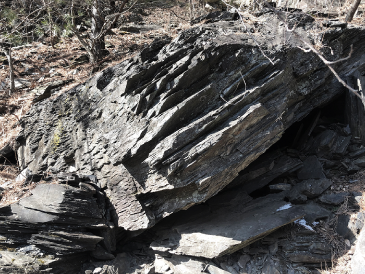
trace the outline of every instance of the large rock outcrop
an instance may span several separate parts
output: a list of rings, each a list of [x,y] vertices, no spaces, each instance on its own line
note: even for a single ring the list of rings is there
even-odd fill
[[[128,231],[140,231],[150,227],[163,218],[175,212],[205,201],[216,194],[236,178],[238,174],[279,139],[287,128],[304,117],[313,109],[324,104],[345,89],[316,55],[302,51],[292,35],[285,35],[285,27],[271,14],[266,14],[256,21],[256,33],[250,35],[244,32],[240,22],[220,22],[194,27],[181,33],[171,42],[162,40],[154,43],[135,57],[99,73],[88,81],[53,99],[49,99],[36,103],[21,122],[24,129],[18,138],[20,146],[17,152],[22,168],[28,167],[33,173],[69,171],[96,175],[114,207],[118,226]],[[309,34],[311,42],[321,41],[327,46],[323,53],[330,58],[335,59],[346,56],[352,43],[355,48],[351,58],[335,65],[341,76],[351,74],[354,69],[365,57],[365,30],[356,27],[333,28],[320,33],[310,16],[298,13],[288,16],[289,20],[298,19],[297,30],[304,35]],[[258,42],[274,64],[264,57],[253,38]],[[282,37],[289,39],[283,42]]]

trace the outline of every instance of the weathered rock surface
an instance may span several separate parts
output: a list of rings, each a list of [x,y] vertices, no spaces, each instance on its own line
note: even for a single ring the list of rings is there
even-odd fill
[[[327,102],[335,95],[344,90],[325,65],[313,54],[306,53],[297,48],[298,43],[292,39],[284,45],[278,37],[284,37],[284,26],[278,22],[273,14],[266,14],[269,24],[258,24],[256,39],[274,61],[274,66],[263,56],[256,44],[247,33],[243,33],[239,22],[219,22],[193,28],[183,32],[169,44],[157,43],[141,52],[138,56],[99,73],[94,77],[57,98],[37,103],[22,121],[23,130],[19,138],[18,157],[22,167],[28,167],[35,173],[46,171],[75,171],[86,174],[94,173],[100,180],[100,186],[106,189],[118,217],[118,227],[133,231],[138,231],[151,227],[159,220],[173,213],[209,199],[231,182],[240,172],[278,140],[289,126],[306,116],[313,109]],[[350,27],[346,29],[334,29],[312,39],[319,39],[335,50],[331,58],[343,57],[349,52],[351,43],[355,45],[351,58],[335,66],[342,76],[350,73],[355,63],[364,58],[365,30]],[[314,27],[312,17],[297,13],[293,18],[300,18],[301,22],[297,27],[299,33]]]

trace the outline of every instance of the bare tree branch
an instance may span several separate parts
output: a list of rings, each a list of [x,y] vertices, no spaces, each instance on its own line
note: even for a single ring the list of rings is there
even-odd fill
[[[318,50],[314,48],[312,44],[306,41],[294,28],[290,30],[289,29],[287,22],[283,16],[283,13],[273,8],[271,4],[264,0],[264,4],[272,11],[276,14],[280,21],[282,21],[285,25],[287,30],[288,30],[293,33],[295,37],[309,48],[309,50],[307,50],[302,49],[306,52],[312,51],[313,52],[319,57],[330,70],[341,84],[349,90],[355,95],[365,104],[365,99],[359,94],[357,90],[351,87],[340,77],[336,71],[332,66],[332,64],[335,64],[342,61],[347,60],[351,57],[353,51],[353,47],[351,44],[351,49],[349,54],[347,57],[334,61],[328,61]]]

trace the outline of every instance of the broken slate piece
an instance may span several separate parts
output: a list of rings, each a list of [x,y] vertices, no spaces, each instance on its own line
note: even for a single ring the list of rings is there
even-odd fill
[[[346,239],[348,239],[351,241],[352,241],[356,238],[357,232],[357,230],[355,226],[354,227],[354,222],[352,222],[351,217],[350,215],[344,214],[340,214],[339,216],[338,214],[338,219],[336,228],[336,232],[341,236]]]
[[[353,161],[353,164],[358,166],[361,167],[365,167],[365,156],[363,157],[361,157]]]
[[[351,158],[355,158],[361,156],[363,156],[365,153],[365,148],[360,148],[362,149],[357,149],[354,151],[350,153],[349,152],[349,157]]]
[[[290,190],[292,187],[292,185],[291,184],[283,183],[278,183],[280,184],[270,185],[269,184],[269,188],[271,192],[278,192]]]
[[[294,186],[292,190],[287,195],[287,197],[291,203],[303,203],[307,200],[307,196],[309,198],[313,198],[317,197],[325,191],[328,187],[332,185],[332,181],[328,179],[309,179],[311,180],[306,180],[301,182]]]
[[[315,179],[319,179],[326,178],[324,174],[323,169],[321,164],[316,156],[308,156],[303,163],[303,168],[299,170],[297,175],[300,180]]]
[[[321,202],[326,204],[333,205],[339,205],[344,202],[346,196],[349,196],[349,193],[347,192],[342,192],[340,193],[335,193],[322,195],[319,199]]]
[[[338,136],[335,144],[335,148],[333,152],[334,154],[341,155],[341,156],[345,154],[350,143],[351,139],[352,136]]]
[[[309,203],[304,205],[303,208],[303,209],[305,213],[304,220],[309,224],[311,224],[316,221],[321,219],[325,219],[329,217],[331,214],[332,213],[328,210],[313,202],[311,202]]]
[[[161,232],[157,239],[151,244],[151,248],[156,251],[166,251],[172,254],[185,255],[208,258],[213,258],[222,256],[226,254],[230,254],[252,243],[282,226],[292,222],[304,216],[303,209],[299,206],[293,206],[284,210],[277,211],[287,203],[283,201],[284,195],[277,194],[273,195],[269,195],[253,201],[240,210],[238,210],[233,206],[214,211],[199,219],[193,220],[187,223],[183,223],[175,225],[170,229]]]
[[[14,81],[15,87],[17,89],[19,89],[31,86],[31,82],[29,80],[20,78],[16,78]]]

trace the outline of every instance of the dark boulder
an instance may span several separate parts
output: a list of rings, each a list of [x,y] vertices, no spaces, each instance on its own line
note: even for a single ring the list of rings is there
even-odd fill
[[[301,44],[293,36],[284,44],[278,37],[283,37],[284,27],[272,13],[263,15],[269,24],[258,24],[256,40],[275,64],[265,58],[250,34],[243,32],[239,21],[227,21],[198,26],[182,32],[168,45],[161,44],[146,54],[141,54],[103,71],[92,78],[58,97],[37,102],[21,121],[23,129],[17,140],[21,144],[17,152],[21,168],[28,167],[34,173],[68,171],[96,175],[114,206],[119,228],[138,232],[153,226],[156,222],[173,213],[205,201],[216,194],[236,178],[241,171],[279,140],[286,129],[306,116],[313,109],[326,103],[332,98],[345,90],[316,54],[302,52],[297,46]],[[355,45],[351,58],[335,65],[341,76],[351,72],[354,63],[364,57],[365,31],[360,28],[333,29],[317,35],[313,20],[305,20],[296,27],[299,32],[306,30],[310,40],[320,39],[328,47],[334,48],[333,58],[347,57],[351,44]]]

